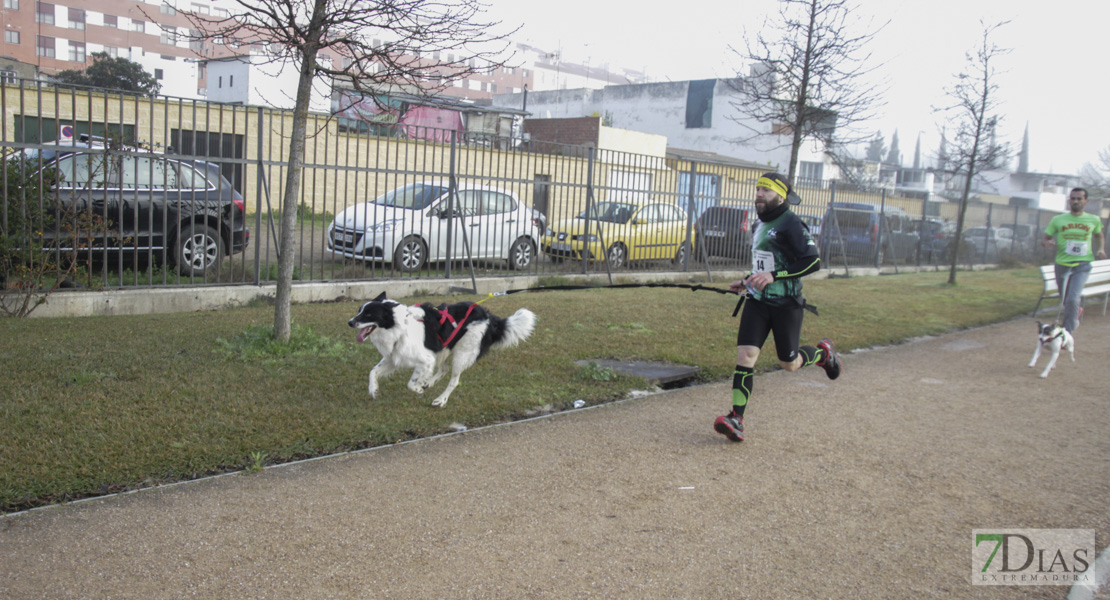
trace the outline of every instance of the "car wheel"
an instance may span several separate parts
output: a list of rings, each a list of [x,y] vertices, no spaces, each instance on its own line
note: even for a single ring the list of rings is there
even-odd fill
[[[533,262],[535,251],[533,244],[528,238],[523,237],[516,240],[510,248],[509,253],[508,262],[510,270],[527,270]]]
[[[623,267],[627,261],[628,255],[626,247],[620,243],[614,243],[609,249],[607,254],[609,265],[611,269],[618,269]]]
[[[200,224],[191,223],[183,225],[174,248],[174,259],[179,273],[184,276],[191,277],[202,277],[214,270],[218,267],[223,256],[222,242],[216,230],[209,226]]]
[[[693,255],[695,261],[702,262],[707,261],[705,241],[704,237],[699,235],[695,237],[694,244],[695,251]]]
[[[675,265],[681,267],[686,264],[686,258],[689,253],[689,247],[687,243],[683,242],[680,246],[673,260]]]
[[[415,272],[420,270],[425,264],[427,260],[427,248],[424,242],[418,236],[410,236],[403,239],[396,249],[393,258],[393,267],[404,272]]]

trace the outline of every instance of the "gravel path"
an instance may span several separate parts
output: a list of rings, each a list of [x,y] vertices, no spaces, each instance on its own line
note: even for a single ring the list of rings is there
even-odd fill
[[[970,585],[972,528],[1094,528],[1100,549],[1110,540],[1110,424],[1105,359],[1110,353],[1110,319],[1090,308],[1078,335],[1076,363],[1064,359],[1046,381],[1026,366],[1036,342],[1031,318],[845,356],[845,375],[830,383],[818,369],[758,376],[748,420],[750,440],[734,445],[712,431],[712,420],[729,404],[726,384],[689,388],[546,418],[353,454],[35,511],[0,519],[0,597],[7,599],[128,598],[328,599],[351,598],[958,598],[1066,598],[1067,587],[990,587]]]

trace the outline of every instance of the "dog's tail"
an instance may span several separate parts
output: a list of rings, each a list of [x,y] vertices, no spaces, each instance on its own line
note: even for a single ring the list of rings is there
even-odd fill
[[[535,326],[536,318],[535,314],[527,309],[521,308],[512,315],[505,319],[505,324],[503,335],[491,346],[495,348],[502,348],[515,346],[529,337],[533,331]]]

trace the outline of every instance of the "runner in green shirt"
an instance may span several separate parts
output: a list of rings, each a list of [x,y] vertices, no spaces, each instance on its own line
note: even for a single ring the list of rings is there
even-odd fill
[[[1081,308],[1081,294],[1091,269],[1091,260],[1106,258],[1102,223],[1098,216],[1083,212],[1088,202],[1087,191],[1082,188],[1073,188],[1069,195],[1069,212],[1055,216],[1046,227],[1043,243],[1046,249],[1052,249],[1052,243],[1056,245],[1055,276],[1063,307],[1061,316],[1062,324],[1069,333],[1073,333],[1078,324]]]

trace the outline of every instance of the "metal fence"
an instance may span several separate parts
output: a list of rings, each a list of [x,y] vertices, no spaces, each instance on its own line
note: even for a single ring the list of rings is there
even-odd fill
[[[749,268],[757,169],[539,141],[384,123],[367,124],[310,114],[301,181],[295,191],[294,282],[404,278],[489,277],[513,272],[543,275],[661,271],[714,272]],[[5,168],[0,188],[4,234],[17,245],[35,242],[16,224],[26,224],[28,211],[56,211],[47,221],[57,229],[74,215],[58,216],[59,205],[93,213],[105,230],[79,244],[55,242],[49,249],[57,259],[75,255],[82,269],[74,276],[78,285],[113,287],[262,283],[276,279],[280,226],[292,136],[292,111],[86,90],[27,81],[0,87],[2,149],[9,165],[15,155],[32,157],[32,168],[18,175]],[[803,203],[795,208],[820,242],[826,268],[882,264],[943,266],[957,252],[952,233],[959,205],[874,190],[851,189],[831,183],[798,188]],[[964,225],[968,234],[957,256],[961,263],[1050,260],[1037,241],[1052,213],[972,202]],[[85,158],[62,164],[57,157],[68,152]],[[77,141],[57,142],[64,131]]]

